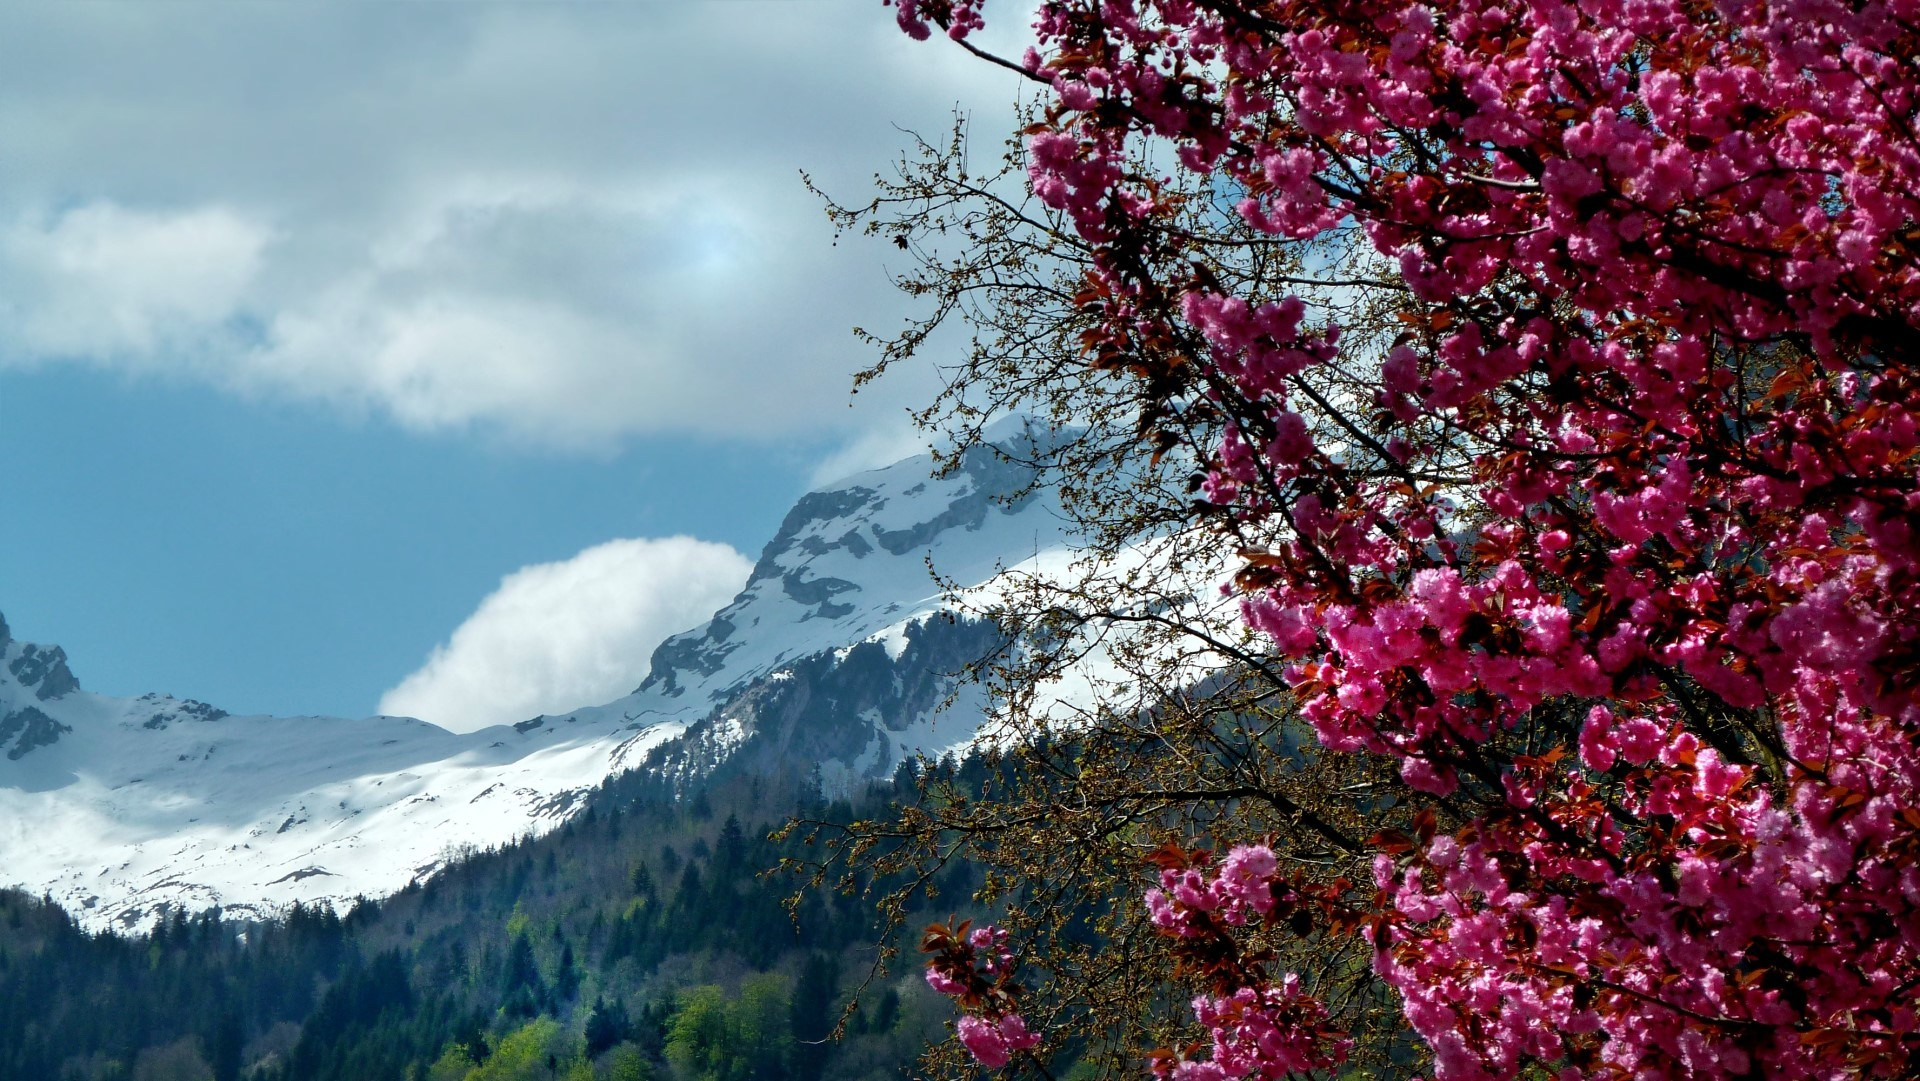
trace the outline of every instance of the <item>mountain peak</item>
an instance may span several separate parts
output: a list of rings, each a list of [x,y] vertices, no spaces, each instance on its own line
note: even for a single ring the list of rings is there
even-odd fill
[[[705,626],[671,637],[654,652],[648,676],[635,693],[651,691],[676,698],[698,684],[710,699],[722,696],[790,661],[824,647],[861,641],[910,617],[942,606],[942,587],[932,573],[970,584],[991,575],[1003,559],[1012,562],[1059,541],[1062,519],[1033,488],[1034,472],[994,446],[971,447],[946,475],[933,476],[931,458],[921,455],[835,481],[799,498],[761,553],[744,589]]]
[[[79,688],[79,683],[70,670],[64,650],[57,646],[42,646],[14,640],[4,618],[0,616],[0,748],[8,760],[17,761],[36,750],[57,743],[62,735],[72,731],[72,727],[47,714],[39,705],[63,698]]]
[[[72,673],[64,650],[58,646],[38,646],[22,642],[16,656],[7,663],[7,670],[21,686],[34,688],[37,698],[43,701],[61,697],[80,688],[78,680]]]
[[[54,895],[90,927],[139,928],[173,910],[221,905],[231,912],[264,914],[286,904],[378,894],[438,872],[459,844],[497,844],[558,825],[605,778],[631,768],[648,769],[680,786],[702,783],[723,769],[811,769],[828,789],[888,775],[904,757],[940,753],[974,739],[987,705],[983,695],[956,682],[957,675],[1001,646],[1001,628],[954,611],[945,587],[984,584],[1006,567],[1068,545],[1056,496],[1018,463],[1028,446],[971,450],[940,477],[925,455],[829,484],[801,498],[764,549],[745,588],[706,624],[661,643],[642,687],[615,702],[461,735],[406,718],[232,717],[204,704],[162,695],[122,698],[81,691],[61,650],[18,642],[0,625],[0,817],[0,880]]]

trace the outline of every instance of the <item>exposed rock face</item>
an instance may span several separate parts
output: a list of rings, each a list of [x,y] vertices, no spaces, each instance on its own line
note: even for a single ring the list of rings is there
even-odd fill
[[[991,622],[936,614],[910,624],[891,642],[867,641],[839,650],[816,654],[748,683],[681,738],[661,745],[648,758],[647,765],[684,782],[694,782],[720,768],[757,772],[792,770],[796,764],[813,764],[827,789],[840,789],[859,781],[886,778],[904,758],[955,746],[971,739],[979,724],[980,696],[966,678],[968,669],[993,656],[1007,642],[1000,628]]]
[[[142,723],[141,727],[148,730],[162,730],[174,724],[184,722],[207,723],[218,721],[229,716],[227,711],[193,699],[177,699],[157,694],[147,694],[134,701],[153,705],[157,710]]]
[[[929,564],[950,581],[970,585],[988,580],[1002,568],[1064,543],[1062,519],[1051,491],[1033,490],[1033,471],[983,446],[965,454],[953,474],[934,480],[920,461],[858,476],[800,499],[765,548],[742,594],[703,629],[672,638],[656,652],[644,691],[675,695],[702,684],[713,707],[682,736],[653,750],[646,764],[688,784],[719,769],[755,772],[811,764],[829,789],[887,776],[907,757],[951,749],[975,737],[985,700],[966,672],[1007,645],[998,626],[949,613],[927,570]],[[804,643],[806,648],[768,649],[768,643]],[[768,634],[776,619],[787,629]]]
[[[63,733],[72,732],[71,727],[60,723],[35,707],[25,706],[0,715],[0,748],[6,748],[6,758],[17,761],[37,748],[53,745]]]
[[[929,609],[940,607],[927,562],[955,581],[971,585],[1040,548],[1060,544],[1062,526],[1048,492],[1029,492],[1033,471],[983,447],[967,452],[954,475],[929,480],[927,459],[913,459],[801,497],[764,549],[742,593],[704,628],[670,638],[653,653],[649,675],[638,690],[678,696],[688,686],[741,667],[769,636],[752,631],[776,618],[787,625],[820,623],[820,631],[803,637],[783,632],[778,641],[810,636],[824,646],[856,641],[896,620],[875,618],[906,613],[903,596]]]
[[[80,689],[69,667],[65,652],[58,646],[46,647],[14,640],[4,617],[0,615],[0,749],[10,761],[16,761],[41,748],[53,745],[72,728],[34,704],[59,700]]]
[[[8,670],[20,685],[35,688],[36,697],[44,701],[61,697],[79,688],[79,683],[68,667],[66,654],[60,646],[43,647],[23,643],[18,654],[8,665]]]

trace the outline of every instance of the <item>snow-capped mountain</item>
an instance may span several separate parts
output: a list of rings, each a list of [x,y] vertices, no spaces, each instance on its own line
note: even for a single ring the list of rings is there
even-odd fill
[[[737,755],[744,765],[811,762],[829,786],[888,773],[906,756],[964,745],[980,723],[978,695],[955,695],[952,674],[997,646],[992,625],[949,617],[929,565],[951,582],[969,586],[1063,543],[1057,506],[1044,490],[1007,503],[1030,477],[983,448],[947,478],[929,479],[930,460],[914,458],[810,492],[790,512],[738,597],[704,626],[670,638],[655,651],[634,693],[602,706],[459,735],[412,718],[243,717],[161,694],[123,699],[85,691],[59,648],[18,641],[0,620],[0,883],[49,893],[90,927],[141,927],[173,907],[267,913],[288,904],[378,895],[432,873],[464,848],[498,845],[557,825],[608,775],[644,764],[692,780]]]

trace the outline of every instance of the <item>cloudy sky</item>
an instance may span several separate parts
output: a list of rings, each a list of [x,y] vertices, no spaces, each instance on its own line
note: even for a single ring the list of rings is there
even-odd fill
[[[819,476],[904,453],[901,410],[927,393],[929,374],[909,374],[849,404],[849,374],[870,359],[849,328],[892,325],[908,310],[887,284],[883,247],[833,238],[799,171],[851,202],[905,145],[900,127],[941,134],[957,106],[997,121],[1009,115],[1018,80],[934,43],[908,41],[876,0],[706,3],[581,2],[95,3],[0,6],[0,599],[17,636],[66,645],[84,685],[113,694],[165,690],[244,712],[357,714],[395,708],[461,727],[595,702],[637,683],[653,640],[695,622],[733,592],[791,500]]]

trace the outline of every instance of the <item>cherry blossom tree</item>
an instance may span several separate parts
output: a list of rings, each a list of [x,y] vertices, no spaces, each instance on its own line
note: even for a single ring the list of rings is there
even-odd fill
[[[1021,60],[991,57],[971,40],[985,23],[978,0],[894,0],[902,29],[946,38],[1040,85],[1045,114],[1024,135],[1030,193],[1059,215],[1087,256],[1073,305],[1084,364],[1141,389],[1143,439],[1207,430],[1194,515],[1240,549],[1239,608],[1325,750],[1391,761],[1417,816],[1373,837],[1373,890],[1329,891],[1291,879],[1273,850],[1245,837],[1226,854],[1165,850],[1149,917],[1204,985],[1193,1007],[1211,1042],[1156,1058],[1155,1071],[1188,1081],[1283,1076],[1333,1067],[1347,1046],[1312,993],[1242,943],[1301,912],[1361,937],[1445,1081],[1547,1070],[1571,1077],[1907,1076],[1920,1063],[1920,213],[1920,0],[1273,0],[1046,0]],[[1349,334],[1312,295],[1216,274],[1197,217],[1232,216],[1260,243],[1315,254],[1354,248],[1349,287],[1394,289],[1393,333]],[[935,985],[966,1005],[965,1041],[983,1063],[1000,1066],[1033,1040],[1002,975],[1014,954],[979,929],[933,941]]]

